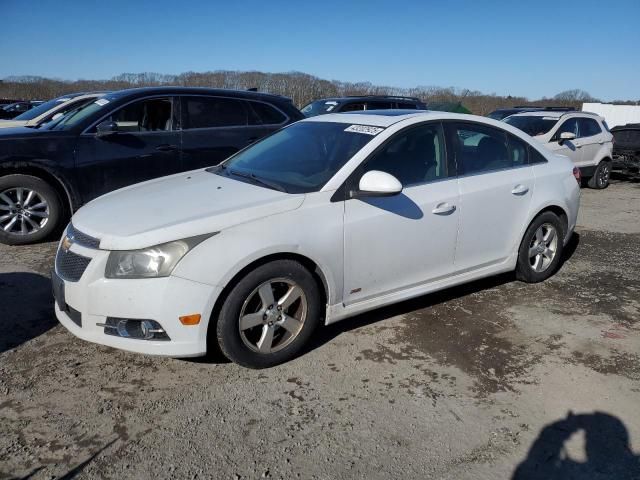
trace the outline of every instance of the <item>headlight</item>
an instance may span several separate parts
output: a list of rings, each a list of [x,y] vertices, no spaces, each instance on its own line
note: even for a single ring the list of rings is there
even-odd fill
[[[165,277],[169,276],[181,259],[192,249],[204,240],[218,233],[218,232],[175,241],[140,250],[126,251],[112,251],[108,257],[105,273],[106,278],[117,279],[132,279]]]

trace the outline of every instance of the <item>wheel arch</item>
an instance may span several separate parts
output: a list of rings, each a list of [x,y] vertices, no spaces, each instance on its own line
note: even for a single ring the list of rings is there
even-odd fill
[[[560,218],[562,225],[564,229],[563,233],[563,237],[566,237],[569,226],[569,216],[566,210],[562,207],[558,205],[554,204],[550,204],[540,209],[532,216],[525,229],[525,232],[531,224],[537,217],[546,212],[552,212]]]
[[[207,348],[209,349],[211,345],[211,341],[216,339],[215,328],[217,324],[217,318],[224,302],[235,285],[245,276],[251,271],[263,265],[273,261],[282,260],[293,260],[302,264],[312,275],[318,284],[323,301],[326,306],[329,302],[330,298],[330,287],[326,275],[317,263],[309,257],[299,253],[289,252],[279,252],[265,255],[253,260],[236,272],[226,284],[215,301],[207,327]]]
[[[72,215],[78,205],[78,201],[77,197],[67,181],[43,165],[30,163],[14,163],[10,164],[0,165],[0,176],[14,175],[18,174],[29,175],[40,178],[50,184],[56,191],[60,197],[68,215]]]

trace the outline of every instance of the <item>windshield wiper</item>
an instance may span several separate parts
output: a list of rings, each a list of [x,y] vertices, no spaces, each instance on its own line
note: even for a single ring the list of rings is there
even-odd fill
[[[282,186],[276,183],[259,177],[252,173],[248,173],[242,172],[235,170],[230,169],[223,165],[220,165],[221,169],[225,170],[229,173],[236,176],[249,179],[266,187],[286,193],[288,193],[286,189]]]

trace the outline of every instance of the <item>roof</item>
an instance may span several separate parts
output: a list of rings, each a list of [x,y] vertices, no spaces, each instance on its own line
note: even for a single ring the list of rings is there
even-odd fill
[[[133,95],[137,95],[168,94],[199,94],[222,95],[232,95],[236,97],[254,99],[258,99],[267,97],[275,100],[286,101],[291,101],[291,99],[284,96],[259,92],[243,90],[222,89],[202,87],[161,86],[157,87],[140,87],[121,90],[111,93],[112,97],[119,97]]]
[[[331,97],[314,100],[314,102],[331,101],[341,102],[344,101],[356,101],[379,100],[396,100],[418,102],[422,102],[419,98],[415,97],[404,96],[390,95],[357,95],[353,96]]]
[[[363,111],[344,113],[333,113],[315,116],[304,119],[303,122],[329,122],[351,124],[357,124],[382,127],[386,128],[396,123],[406,120],[421,117],[425,120],[440,120],[444,119],[467,120],[480,120],[484,123],[489,123],[500,124],[502,128],[508,128],[506,124],[482,117],[471,115],[437,111],[392,109],[394,110],[383,110]]]
[[[594,113],[575,110],[568,111],[548,110],[537,110],[533,111],[530,111],[512,114],[511,117],[533,116],[548,117],[560,119],[563,116],[576,114],[586,116],[597,117],[601,117]]]

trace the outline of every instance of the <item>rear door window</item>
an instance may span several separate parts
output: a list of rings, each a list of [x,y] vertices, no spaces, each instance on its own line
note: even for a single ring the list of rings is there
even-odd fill
[[[394,106],[392,102],[373,101],[375,102],[367,102],[367,110],[392,109]]]
[[[287,118],[283,113],[272,106],[262,102],[250,101],[248,102],[251,112],[249,120],[250,124],[255,125],[279,125],[286,122]]]
[[[249,124],[247,108],[242,100],[229,98],[213,97],[193,97],[187,96],[182,98],[184,99],[183,118],[183,129],[190,129],[245,126]]]

